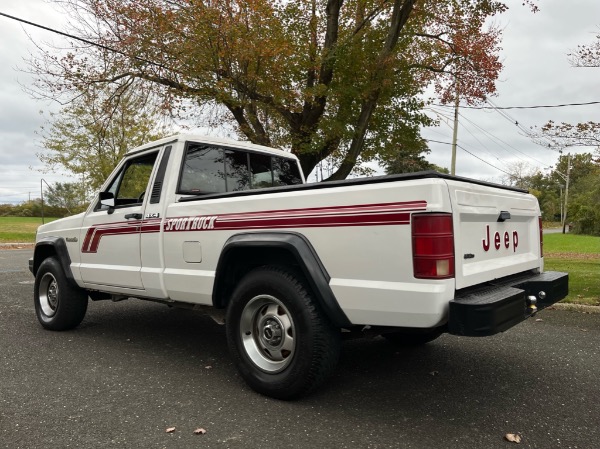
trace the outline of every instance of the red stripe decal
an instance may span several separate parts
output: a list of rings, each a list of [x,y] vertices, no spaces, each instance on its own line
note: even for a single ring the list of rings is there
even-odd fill
[[[153,233],[160,232],[162,225],[164,232],[270,229],[297,228],[400,225],[410,224],[410,212],[426,210],[427,201],[412,201],[410,202],[400,202],[343,206],[337,206],[265,211],[216,215],[173,217],[162,220],[158,219],[132,222],[118,222],[90,227],[87,232],[82,247],[82,253],[97,253],[102,236],[121,235],[140,233]]]
[[[167,218],[163,223],[164,232],[175,232],[205,230],[230,230],[311,227],[328,227],[390,225],[409,224],[411,211],[425,210],[427,205],[426,201],[388,203],[297,209],[264,211],[244,213],[186,217]]]
[[[102,237],[113,235],[124,235],[140,233],[155,232],[160,232],[161,220],[159,219],[154,220],[118,222],[104,224],[96,226],[91,226],[87,231],[81,248],[82,253],[96,253],[97,251]]]

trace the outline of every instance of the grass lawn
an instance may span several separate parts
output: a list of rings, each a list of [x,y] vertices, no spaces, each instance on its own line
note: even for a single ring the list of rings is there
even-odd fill
[[[41,217],[0,217],[0,243],[26,243],[35,241],[35,234],[37,229],[42,223]],[[45,217],[43,222],[47,223],[57,219],[53,218]]]
[[[600,237],[571,234],[553,233],[555,234],[544,234],[544,253],[548,256],[558,253],[568,253],[591,254],[600,254]]]
[[[585,236],[572,234],[564,234],[559,233],[544,235],[545,270],[569,272],[569,296],[562,302],[594,305],[600,305],[600,237]]]
[[[545,269],[551,271],[569,272],[569,296],[562,302],[592,305],[600,305],[600,258],[588,260],[558,259],[546,257],[545,264]]]

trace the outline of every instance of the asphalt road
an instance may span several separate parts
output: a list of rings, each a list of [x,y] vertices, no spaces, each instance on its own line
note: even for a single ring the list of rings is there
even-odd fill
[[[600,315],[548,309],[532,319],[503,334],[483,339],[460,338],[446,335],[419,349],[395,350],[382,339],[345,341],[341,363],[330,382],[312,396],[297,402],[283,402],[259,396],[245,386],[229,359],[223,328],[204,315],[136,300],[91,303],[85,320],[77,330],[66,332],[45,332],[37,322],[33,310],[32,277],[27,268],[28,251],[0,251],[0,448],[345,448],[544,448],[600,449]],[[506,433],[520,434],[522,441],[518,446],[503,439]],[[205,435],[194,435],[195,428],[205,428]],[[169,427],[177,428],[172,434],[164,431]]]

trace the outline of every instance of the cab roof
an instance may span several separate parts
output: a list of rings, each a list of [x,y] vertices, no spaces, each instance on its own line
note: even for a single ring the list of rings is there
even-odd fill
[[[257,145],[247,141],[236,141],[238,140],[195,134],[176,134],[162,139],[153,141],[138,147],[128,150],[127,154],[137,153],[144,150],[161,146],[171,143],[180,142],[191,142],[202,143],[221,146],[225,147],[241,149],[280,156],[297,160],[297,157],[290,152],[261,145]]]

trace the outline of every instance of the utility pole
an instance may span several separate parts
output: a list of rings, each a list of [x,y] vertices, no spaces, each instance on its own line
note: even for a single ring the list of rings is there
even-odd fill
[[[560,206],[560,217],[561,225],[564,221],[563,202],[563,185],[559,183],[556,183],[559,185],[560,191],[560,200],[559,198]]]
[[[40,181],[40,186],[41,206],[41,212],[42,224],[44,224],[44,205],[43,188],[43,184],[44,182],[47,186],[49,190],[52,190],[51,186],[47,183],[45,179],[41,178]]]
[[[455,82],[456,90],[455,101],[454,122],[452,148],[451,171],[451,175],[455,175],[456,171],[456,151],[457,143],[458,123],[459,103],[460,99],[459,96],[458,81],[458,77],[455,77]]]
[[[571,167],[570,162],[570,153],[569,151],[567,158],[567,171],[566,178],[565,195],[564,212],[564,216],[562,229],[562,233],[565,234],[565,231],[567,219],[567,215],[568,195],[569,188],[570,172]]]
[[[42,183],[43,179],[41,179],[40,181],[40,185],[41,203],[41,212],[42,224],[44,224],[44,206],[43,189],[43,185]]]
[[[562,184],[561,187],[561,215],[562,233],[564,234],[566,230],[567,214],[568,201],[569,185],[570,181],[571,159],[570,151],[567,155],[567,171],[566,175],[557,170],[553,171],[560,176],[565,182],[564,208],[563,206],[562,197]],[[562,150],[558,151],[562,154]]]

